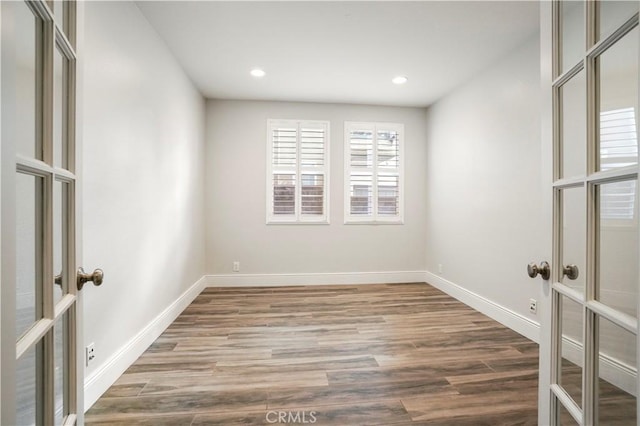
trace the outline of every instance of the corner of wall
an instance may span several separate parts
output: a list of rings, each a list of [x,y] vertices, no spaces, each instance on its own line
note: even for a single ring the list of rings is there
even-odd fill
[[[171,324],[193,301],[205,288],[206,280],[203,276],[169,306],[165,309],[119,349],[89,375],[85,379],[84,394],[86,412],[117,380]]]
[[[540,334],[540,324],[489,299],[471,291],[457,284],[443,278],[431,272],[426,272],[426,277],[425,279],[427,283],[493,319],[516,332],[533,341],[539,344]]]

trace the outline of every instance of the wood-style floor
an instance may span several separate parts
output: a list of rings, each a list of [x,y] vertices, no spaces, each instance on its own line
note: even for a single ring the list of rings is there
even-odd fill
[[[536,344],[426,284],[261,288],[207,288],[161,336],[90,409],[85,418],[89,424],[157,425],[272,424],[279,420],[318,425],[401,425],[434,424],[459,425],[537,424],[537,398],[538,348]]]

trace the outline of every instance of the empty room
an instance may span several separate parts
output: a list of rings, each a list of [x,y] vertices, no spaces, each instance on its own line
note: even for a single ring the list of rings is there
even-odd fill
[[[0,2],[0,242],[0,425],[212,425],[257,424],[384,425],[638,425],[640,270],[638,131],[640,39],[638,0],[450,1],[110,1],[14,0]]]

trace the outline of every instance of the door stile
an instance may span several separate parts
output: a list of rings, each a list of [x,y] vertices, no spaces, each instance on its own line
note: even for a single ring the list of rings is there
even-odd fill
[[[598,273],[596,260],[599,256],[598,250],[599,230],[597,223],[599,207],[599,198],[597,194],[597,188],[593,182],[585,182],[586,192],[587,225],[586,234],[586,274],[583,313],[584,328],[583,335],[584,348],[583,355],[583,409],[584,425],[596,424],[598,417],[597,406],[599,374],[599,321],[596,313],[587,307],[590,300],[595,300],[596,296]],[[595,135],[588,131],[587,136],[588,143],[587,156],[588,167],[590,171],[595,169]],[[588,107],[587,122],[595,120],[596,109]],[[591,88],[595,87],[589,84],[589,78],[595,78],[588,70],[587,79],[588,84]]]
[[[77,225],[76,220],[77,202],[76,179],[68,184],[67,191],[68,195],[66,204],[68,221],[66,225],[68,229],[67,248],[69,254],[67,261],[68,292],[75,300],[73,305],[67,310],[65,327],[66,329],[67,341],[64,345],[65,358],[67,364],[68,378],[65,374],[64,393],[64,414],[75,413],[83,421],[82,405],[78,405],[78,390],[84,391],[83,374],[82,374],[84,366],[79,364],[79,358],[78,353],[82,350],[81,346],[82,340],[78,323],[79,296],[76,281],[77,260],[75,255],[76,251],[76,233]]]
[[[70,87],[69,106],[70,110],[69,119],[69,133],[68,150],[70,171],[77,177],[82,177],[82,140],[83,112],[84,44],[84,24],[85,2],[81,1],[72,1],[67,9],[68,15],[67,22],[69,26],[68,38],[73,47],[76,54],[69,74],[74,80]],[[69,417],[69,421],[73,421],[79,426],[84,426],[84,348],[83,323],[83,298],[73,279],[68,292],[76,297],[74,306],[68,311],[69,327],[69,343],[65,346],[68,351],[69,373],[68,380],[71,385],[65,388],[71,390],[68,398],[70,411],[76,414]],[[82,226],[82,179],[75,179],[69,187],[70,195],[70,202],[68,214],[70,230],[68,239],[69,249],[73,256],[69,256],[69,274],[74,277],[79,265],[83,265]]]
[[[552,201],[555,193],[553,187],[556,156],[553,142],[557,127],[553,114],[553,106],[556,102],[555,93],[552,83],[557,73],[558,64],[554,53],[553,44],[559,29],[552,18],[557,12],[557,5],[553,2],[540,2],[540,37],[541,109],[541,161],[542,172],[541,177],[542,192],[544,196],[542,213],[549,230],[554,222]],[[551,387],[552,360],[550,356],[555,340],[552,336],[552,325],[550,320],[541,321],[540,340],[538,405],[538,418],[540,423],[550,423],[555,404],[555,400]],[[550,319],[553,308],[553,294],[549,281],[543,281],[540,290],[539,299],[551,302],[539,305],[539,313],[546,319]],[[546,233],[543,237],[547,248],[552,248],[552,235]]]
[[[559,399],[563,397],[559,391],[562,390],[555,385],[561,380],[559,372],[559,368],[561,360],[562,337],[560,331],[562,328],[562,314],[561,294],[557,292],[553,289],[553,284],[556,280],[558,272],[555,267],[561,249],[557,249],[556,245],[561,244],[562,200],[562,190],[558,188],[553,188],[553,198],[552,203],[553,213],[552,238],[553,244],[550,285],[551,299],[551,347],[550,378],[551,390],[550,394],[551,402],[551,424],[559,423],[558,409]],[[561,148],[559,143],[554,143],[554,158],[558,160],[553,163],[553,178],[554,182],[560,176],[561,152]],[[562,111],[562,101],[559,87],[553,87],[553,93],[554,103],[559,107],[554,111]],[[554,133],[558,135],[561,134],[560,120],[554,115]]]
[[[560,332],[562,328],[561,319],[561,295],[553,289],[558,276],[557,265],[559,261],[561,250],[561,231],[562,213],[561,209],[562,203],[562,190],[553,185],[561,176],[560,168],[562,163],[563,150],[559,141],[562,134],[562,119],[561,115],[563,102],[561,94],[561,84],[552,84],[552,155],[553,160],[552,167],[552,250],[550,287],[551,307],[551,335],[549,383],[550,412],[548,420],[550,424],[559,424],[559,398],[563,398],[562,391],[556,384],[561,380],[559,372],[561,360],[562,336]],[[560,26],[562,11],[558,2],[552,2],[552,82],[556,80],[560,74],[561,43],[557,42],[562,31]]]
[[[2,214],[1,231],[2,237],[0,244],[2,246],[1,269],[2,274],[0,292],[0,299],[7,300],[16,300],[16,287],[15,283],[16,265],[16,230],[14,225],[16,216],[15,206],[16,192],[15,158],[16,154],[16,148],[14,143],[7,143],[3,140],[0,146],[2,166],[0,168],[2,175],[0,179],[1,202]],[[0,424],[15,424],[15,414],[13,409],[16,405],[16,395],[14,390],[16,386],[16,351],[15,347],[16,335],[16,307],[14,303],[2,303],[0,310],[0,331],[3,343],[0,347],[0,367],[2,374],[0,406]],[[3,102],[2,109],[2,128],[4,132],[11,134],[16,125],[15,111],[10,108],[6,108]],[[15,88],[0,86],[4,89],[2,93],[3,98],[15,98]],[[5,47],[16,40],[12,37],[6,37],[2,28],[3,32],[1,40],[4,54]],[[36,87],[36,97],[40,92]],[[36,44],[39,39],[39,33],[36,37]],[[36,62],[36,74],[39,66]],[[9,78],[9,72],[3,78]],[[13,56],[13,51],[6,54]],[[34,150],[38,151],[37,142]],[[13,17],[8,14],[9,19]]]
[[[585,173],[586,207],[586,275],[583,308],[583,321],[584,325],[583,336],[584,347],[583,354],[583,378],[582,386],[583,424],[588,425],[596,424],[598,417],[597,406],[599,374],[599,321],[597,315],[587,307],[587,303],[596,297],[597,282],[598,236],[597,215],[599,210],[596,189],[593,182],[589,182],[586,178],[597,170],[599,125],[597,105],[599,86],[598,78],[599,74],[597,61],[587,55],[583,60],[586,73],[586,157],[587,161]],[[588,51],[596,43],[598,14],[596,2],[587,1],[585,5],[585,42],[584,51]]]
[[[1,243],[3,240],[3,205],[2,198],[0,195],[0,259],[3,259],[3,244]],[[2,360],[2,324],[2,303],[0,303],[0,369],[3,363]],[[0,194],[2,194],[2,184],[3,178],[2,171],[4,167],[3,162],[2,148],[0,148]],[[0,100],[3,99],[2,94],[2,64],[1,53],[0,55]],[[3,274],[2,276],[3,268],[1,260],[0,262],[0,299],[2,294],[3,280]],[[0,142],[2,139],[2,122],[1,101],[0,104]],[[2,34],[2,9],[0,6],[0,34]],[[3,387],[0,382],[0,401],[2,401],[3,395]],[[0,402],[0,424],[2,421],[2,405]],[[0,44],[0,52],[2,50]]]
[[[640,339],[637,334],[636,343],[636,365],[640,367]],[[639,281],[637,284],[640,289],[640,238],[638,244],[638,251],[637,268]],[[636,370],[636,394],[640,393],[640,374]],[[640,200],[640,185],[638,182],[636,185],[636,195],[635,193],[636,200]],[[640,398],[636,398],[636,413],[640,413]],[[640,141],[640,126],[636,126],[636,140]],[[640,63],[640,32],[638,38],[638,50],[637,55]],[[636,324],[637,329],[640,333],[640,316],[638,316]],[[637,312],[640,312],[640,298],[637,299]],[[638,85],[638,91],[637,96],[640,101],[640,85]],[[636,114],[636,122],[638,122],[638,118],[640,118],[640,110]]]
[[[36,146],[35,148],[36,158],[44,160],[44,148],[43,144],[44,134],[44,118],[43,105],[46,104],[46,91],[44,87],[46,75],[44,55],[43,53],[46,49],[47,44],[46,39],[48,32],[46,28],[46,14],[38,4],[34,2],[28,2],[27,4],[38,20],[36,28],[36,60],[35,69],[36,77],[35,103],[36,109],[35,114],[36,118],[35,129],[35,140]]]
[[[562,43],[560,42],[561,36],[562,9],[559,1],[551,1],[551,29],[552,33],[551,44],[551,55],[552,59],[551,68],[552,73],[551,77],[552,81],[558,78],[561,74]],[[554,174],[554,181],[556,177]],[[556,159],[555,155],[553,159]]]
[[[53,86],[54,82],[53,71],[53,63],[55,44],[55,24],[51,19],[52,13],[45,3],[34,3],[43,17],[43,49],[42,53],[43,63],[41,108],[42,112],[42,128],[41,132],[43,152],[43,161],[49,165],[53,164],[53,114],[54,105]],[[52,170],[44,175],[44,204],[43,209],[36,209],[44,213],[44,220],[40,222],[44,225],[42,236],[43,275],[39,281],[38,287],[42,292],[42,318],[55,320],[53,302],[53,284],[54,280],[53,261],[53,188],[55,178]],[[42,358],[37,364],[37,368],[43,371],[38,373],[38,377],[42,382],[38,390],[39,395],[36,402],[36,407],[41,406],[37,411],[43,424],[53,424],[54,418],[54,405],[52,396],[54,391],[54,365],[53,361],[54,351],[53,325],[41,340],[42,347],[40,351]]]

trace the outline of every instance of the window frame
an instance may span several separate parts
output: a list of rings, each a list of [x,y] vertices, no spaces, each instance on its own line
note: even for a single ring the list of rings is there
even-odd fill
[[[328,225],[330,221],[330,142],[331,138],[330,129],[330,122],[325,120],[277,119],[267,119],[266,191],[266,225]],[[273,131],[280,127],[296,127],[296,150],[295,167],[283,167],[279,170],[273,167]],[[274,196],[273,187],[273,175],[279,171],[282,171],[295,174],[295,213],[290,215],[274,214],[273,209]],[[302,175],[307,173],[320,174],[324,175],[323,210],[323,215],[302,215]],[[301,139],[300,132],[305,126],[324,129],[324,150],[323,154],[324,164],[320,166],[302,166],[301,161]]]
[[[404,224],[404,198],[405,140],[404,124],[387,122],[366,122],[344,121],[344,224],[379,225],[377,224],[400,225]],[[377,136],[379,130],[391,130],[397,132],[399,137],[398,146],[398,167],[394,169],[386,169],[392,173],[398,173],[398,214],[394,216],[379,215],[378,210],[378,189],[377,182],[380,175],[378,160]],[[372,215],[351,215],[351,185],[350,178],[352,172],[371,170],[372,177]],[[350,133],[355,130],[368,130],[373,132],[372,148],[373,154],[372,167],[352,167],[351,162],[351,152]]]

